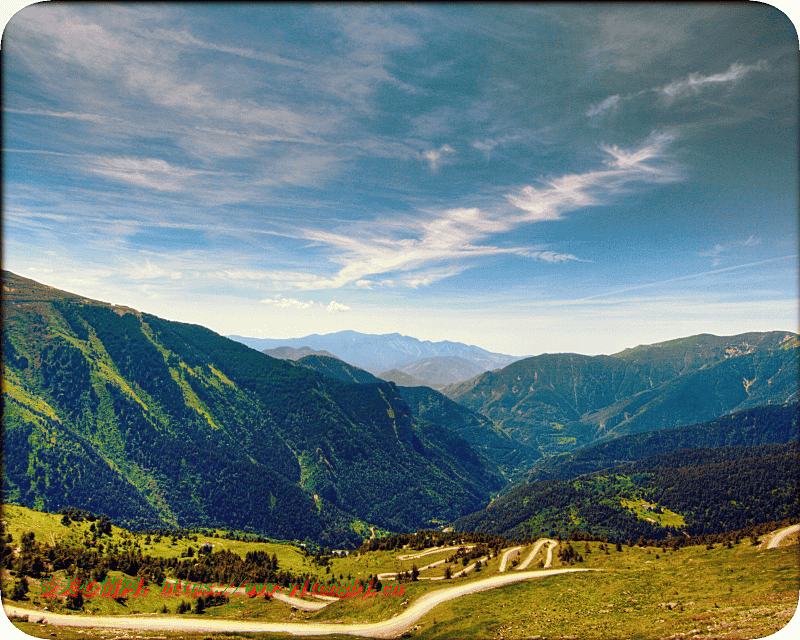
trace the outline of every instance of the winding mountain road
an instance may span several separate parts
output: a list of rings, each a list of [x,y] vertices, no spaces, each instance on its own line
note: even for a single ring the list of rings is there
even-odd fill
[[[529,579],[542,578],[566,573],[594,571],[590,569],[571,569],[540,570],[494,576],[465,584],[445,588],[423,595],[406,610],[392,618],[374,623],[349,624],[327,623],[267,622],[177,617],[150,614],[138,616],[102,616],[66,615],[25,609],[12,605],[4,606],[7,615],[28,616],[30,620],[39,621],[58,626],[105,628],[140,631],[205,632],[261,632],[286,633],[299,636],[341,634],[355,635],[376,638],[393,638],[399,636],[437,605],[456,598]]]
[[[401,561],[415,559],[440,552],[449,551],[456,551],[461,548],[468,549],[472,549],[476,545],[470,544],[466,545],[463,545],[447,547],[438,547],[430,549],[414,554],[409,554],[397,556],[397,560]]]
[[[516,555],[516,554],[525,547],[522,546],[518,546],[510,549],[504,552],[499,569],[499,573],[505,573],[507,564],[511,557]]]
[[[537,541],[532,550],[523,563],[516,567],[515,570],[519,571],[527,569],[541,548],[545,544],[549,544],[547,559],[545,563],[545,568],[549,568],[552,563],[552,549],[558,544],[555,540],[542,538]]]

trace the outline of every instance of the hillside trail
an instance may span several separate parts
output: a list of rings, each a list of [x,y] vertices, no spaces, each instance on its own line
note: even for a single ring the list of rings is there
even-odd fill
[[[463,545],[447,547],[436,547],[414,554],[398,555],[396,559],[401,561],[415,559],[440,552],[449,551],[456,551],[461,548],[468,549],[474,548],[475,544],[466,544],[468,545]]]
[[[772,533],[771,538],[766,548],[771,549],[777,548],[784,539],[790,535],[800,531],[800,524],[796,524],[782,530]]]
[[[560,569],[532,571],[493,576],[466,584],[445,588],[423,595],[406,610],[392,618],[374,623],[345,624],[341,623],[287,622],[268,622],[172,617],[154,614],[146,614],[138,616],[102,616],[68,615],[24,609],[15,605],[3,605],[8,616],[28,616],[30,620],[58,626],[106,628],[118,630],[187,632],[204,633],[237,632],[286,633],[299,636],[345,634],[376,638],[395,638],[403,633],[437,605],[467,595],[530,579],[541,578],[568,573],[595,571],[591,569]]]

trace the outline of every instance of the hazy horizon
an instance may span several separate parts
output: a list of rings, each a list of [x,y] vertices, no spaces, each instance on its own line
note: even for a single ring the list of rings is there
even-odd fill
[[[701,333],[720,335],[798,329],[797,35],[786,15],[766,5],[323,5],[41,4],[14,14],[3,35],[4,180],[3,231],[4,268],[51,286],[212,329],[220,334],[287,339],[346,330],[463,343],[514,356],[566,352],[598,355]]]

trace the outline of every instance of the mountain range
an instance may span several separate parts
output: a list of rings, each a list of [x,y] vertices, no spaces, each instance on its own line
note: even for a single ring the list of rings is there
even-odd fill
[[[299,349],[306,347],[316,351],[326,351],[348,363],[377,375],[392,369],[400,369],[418,361],[430,358],[457,357],[477,367],[471,375],[501,367],[519,359],[519,357],[490,352],[479,347],[448,341],[437,342],[423,341],[396,333],[379,335],[361,333],[347,330],[323,335],[314,334],[300,338],[286,339],[251,338],[234,335],[228,337],[260,351],[284,347]],[[411,375],[416,375],[410,371],[405,371]]]
[[[456,529],[511,537],[566,536],[577,529],[595,535],[606,535],[615,541],[644,539],[658,540],[680,535],[698,535],[723,533],[766,522],[797,517],[800,507],[798,500],[798,404],[748,408],[708,423],[631,435],[549,459],[541,469],[484,508],[455,522]]]
[[[129,308],[92,300],[3,272],[3,339],[4,501],[50,511],[73,507],[104,513],[128,526],[223,526],[290,540],[308,539],[333,547],[359,543],[371,525],[398,532],[455,522],[476,527],[488,517],[479,515],[494,496],[494,510],[507,503],[502,530],[519,532],[515,502],[500,499],[515,493],[542,482],[559,482],[620,464],[639,464],[648,454],[666,454],[677,469],[681,447],[752,447],[781,443],[795,430],[798,394],[798,334],[777,331],[722,337],[705,334],[629,349],[613,355],[548,354],[519,359],[456,343],[423,342],[395,334],[375,337],[348,331],[321,337],[328,342],[280,346],[274,357],[213,332],[201,326],[169,321]],[[461,366],[461,360],[496,369],[438,389],[402,382],[419,380],[396,367],[427,360],[430,372],[444,361]],[[372,371],[347,361],[348,356],[371,354]],[[756,464],[758,457],[736,453],[739,467]],[[786,461],[791,452],[769,450],[776,461]],[[383,371],[397,379],[390,383],[374,374]],[[647,490],[662,491],[653,480]],[[718,474],[717,466],[701,473]]]
[[[546,456],[630,434],[704,422],[737,410],[763,405],[796,402],[798,398],[798,334],[776,331],[723,337],[706,334],[626,350],[612,356],[588,356],[576,354],[547,354],[518,361],[498,371],[488,372],[465,382],[445,387],[442,392],[455,401],[488,417],[516,440],[536,448]]]

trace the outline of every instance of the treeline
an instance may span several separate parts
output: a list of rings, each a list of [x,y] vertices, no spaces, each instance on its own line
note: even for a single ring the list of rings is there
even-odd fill
[[[629,548],[634,546],[645,547],[669,548],[673,550],[686,547],[705,545],[710,549],[713,545],[718,544],[728,547],[746,540],[753,545],[762,543],[761,536],[787,527],[800,522],[800,517],[796,516],[780,520],[764,522],[741,529],[729,531],[722,533],[696,535],[690,536],[684,534],[664,539],[648,539],[641,537],[635,541],[631,539],[623,540],[613,540],[606,536],[598,536],[594,534],[582,531],[573,531],[566,540],[567,542],[586,541],[598,541],[606,544],[615,543],[617,552],[622,551],[623,542]],[[605,550],[602,545],[600,550]],[[557,541],[561,544],[561,538]]]
[[[27,532],[19,539],[19,554],[14,554],[12,534],[4,534],[0,557],[3,569],[16,571],[18,581],[24,576],[37,580],[49,577],[56,571],[63,571],[69,576],[84,580],[103,581],[110,571],[119,571],[129,576],[144,578],[144,585],[152,583],[161,587],[166,577],[197,582],[223,584],[240,583],[244,580],[254,582],[274,582],[285,586],[315,578],[309,573],[296,574],[279,567],[277,555],[261,551],[251,551],[243,558],[227,550],[200,552],[195,557],[186,559],[156,557],[142,553],[139,549],[119,551],[116,547],[100,543],[93,548],[36,542],[34,532]]]

